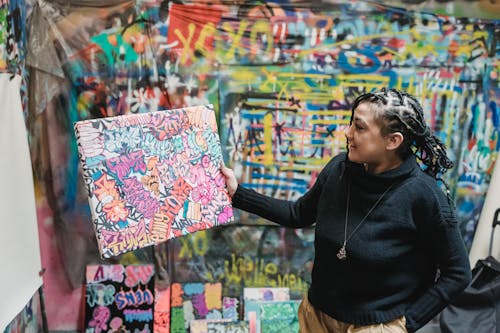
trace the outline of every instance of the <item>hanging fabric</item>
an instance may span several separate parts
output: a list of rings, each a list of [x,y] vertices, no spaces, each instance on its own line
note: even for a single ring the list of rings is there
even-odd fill
[[[6,73],[0,73],[0,100],[2,101],[0,109],[0,217],[0,253],[0,265],[2,272],[0,276],[0,293],[2,297],[0,304],[0,332],[3,332],[5,327],[23,308],[42,284],[40,253],[35,204],[33,177],[26,129],[22,109],[20,94],[21,76]]]

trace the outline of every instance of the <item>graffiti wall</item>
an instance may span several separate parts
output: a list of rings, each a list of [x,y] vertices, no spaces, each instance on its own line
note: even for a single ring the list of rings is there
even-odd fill
[[[3,72],[17,73],[21,74],[23,62],[25,59],[27,37],[26,36],[26,10],[25,1],[21,0],[4,0],[0,2],[0,71]]]
[[[22,0],[2,0],[0,3],[0,73],[19,74],[22,78],[20,90],[23,113],[23,117],[27,117],[28,100],[27,99],[27,78],[28,74],[25,67],[27,48],[26,15],[27,11],[26,1]]]
[[[489,19],[498,19],[500,12],[500,3],[487,0],[442,0],[438,1],[428,0],[387,0],[383,1],[375,1],[387,5],[409,9],[414,11],[429,12],[445,15],[460,17],[469,17]]]
[[[499,148],[499,70],[498,45],[500,30],[498,20],[463,18],[411,11],[361,1],[271,2],[239,2],[229,5],[219,2],[192,1],[172,2],[159,0],[103,6],[98,9],[46,6],[40,12],[49,22],[54,48],[65,74],[64,84],[43,112],[45,121],[34,125],[37,140],[33,144],[43,148],[34,162],[37,181],[44,192],[44,202],[53,213],[53,229],[61,255],[62,269],[73,289],[79,287],[85,265],[97,259],[96,245],[91,229],[90,213],[79,171],[76,144],[71,128],[73,121],[213,103],[216,111],[225,162],[236,170],[240,183],[275,197],[294,200],[308,190],[327,159],[345,149],[344,129],[349,122],[351,103],[360,93],[383,87],[406,89],[422,102],[430,125],[446,144],[455,166],[446,177],[456,203],[465,242],[470,246]],[[166,273],[166,280],[178,282],[222,282],[222,296],[241,297],[244,287],[289,287],[292,298],[300,298],[307,289],[313,256],[313,229],[292,230],[277,227],[247,214],[239,214],[233,224],[169,241],[160,258],[156,250],[156,260]],[[150,252],[138,252],[117,260],[141,262],[154,260]],[[58,321],[49,319],[50,329],[57,329]]]

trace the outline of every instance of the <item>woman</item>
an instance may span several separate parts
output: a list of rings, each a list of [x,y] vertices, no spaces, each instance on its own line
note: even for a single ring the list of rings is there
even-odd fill
[[[416,99],[407,93],[393,89],[383,90],[360,95],[354,102],[350,127],[346,129],[347,152],[332,158],[323,169],[313,187],[295,202],[271,198],[239,185],[231,168],[221,167],[235,207],[256,214],[284,226],[298,228],[315,224],[315,256],[310,288],[299,309],[300,332],[320,333],[325,332],[414,332],[434,317],[459,293],[467,286],[471,278],[469,262],[449,196],[438,187],[437,179],[453,165],[446,155],[444,146],[425,123],[422,108]],[[417,158],[421,161],[422,167],[417,163]]]

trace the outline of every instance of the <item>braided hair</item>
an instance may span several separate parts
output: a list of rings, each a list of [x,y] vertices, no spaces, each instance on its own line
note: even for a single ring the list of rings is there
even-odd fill
[[[437,179],[442,181],[441,176],[449,169],[453,168],[453,162],[448,158],[444,144],[433,134],[424,119],[424,115],[422,107],[418,101],[412,96],[406,92],[395,89],[387,89],[383,88],[380,90],[363,94],[357,97],[352,108],[352,115],[359,104],[364,103],[369,103],[373,105],[373,109],[376,113],[375,117],[376,121],[380,124],[382,135],[386,135],[396,132],[400,132],[403,136],[404,140],[397,150],[396,153],[403,159],[414,153],[423,164],[423,171]]]

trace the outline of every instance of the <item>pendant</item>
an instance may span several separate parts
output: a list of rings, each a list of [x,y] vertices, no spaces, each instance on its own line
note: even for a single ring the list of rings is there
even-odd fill
[[[347,256],[346,250],[346,246],[345,241],[343,245],[341,248],[340,248],[337,254],[337,258],[342,261],[346,260]]]

